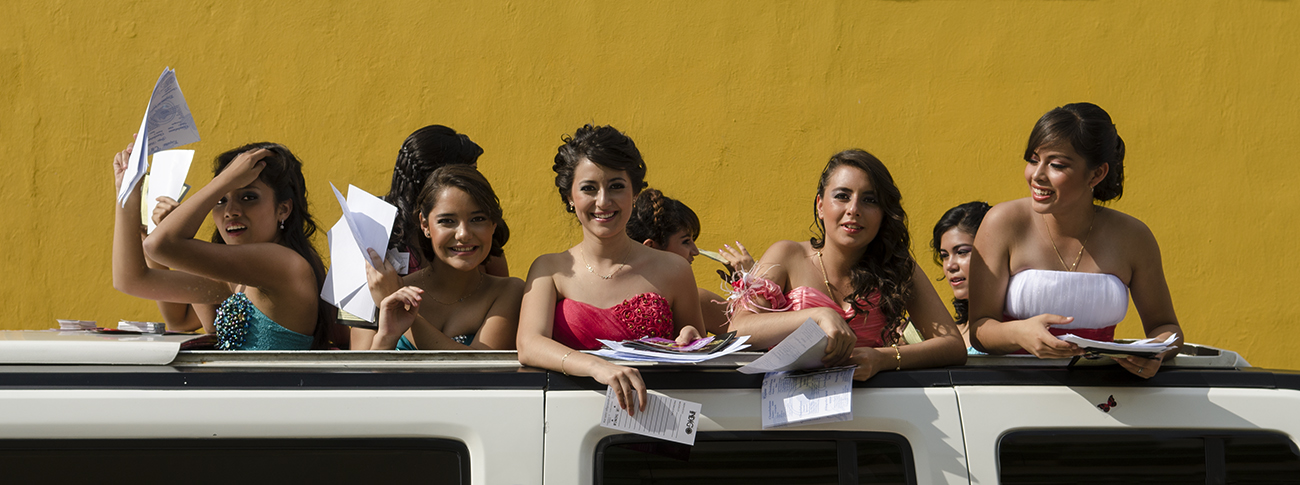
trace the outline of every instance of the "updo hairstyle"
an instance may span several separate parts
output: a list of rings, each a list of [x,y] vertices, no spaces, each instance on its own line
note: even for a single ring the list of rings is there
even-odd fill
[[[680,201],[665,196],[658,189],[648,188],[640,193],[635,200],[631,216],[627,224],[626,231],[629,237],[639,243],[649,240],[653,241],[661,249],[666,246],[670,237],[683,230],[687,231],[694,239],[698,239],[701,229],[699,218],[694,211]]]
[[[1035,151],[1042,147],[1068,142],[1072,148],[1084,158],[1089,169],[1093,170],[1104,164],[1110,166],[1104,179],[1093,188],[1093,199],[1104,202],[1119,199],[1123,191],[1123,163],[1125,147],[1108,113],[1096,105],[1089,103],[1074,103],[1053,109],[1040,118],[1031,132],[1024,155],[1025,161],[1031,161]]]
[[[471,166],[465,164],[445,165],[433,171],[424,184],[416,203],[420,218],[427,218],[429,213],[434,210],[438,197],[444,190],[454,188],[464,191],[488,216],[490,220],[496,224],[488,253],[489,257],[503,257],[503,247],[509,239],[509,229],[503,218],[503,211],[498,198],[490,184],[483,175]],[[425,261],[432,261],[437,258],[430,239],[417,229],[413,232],[418,240],[417,245]],[[489,258],[485,258],[482,264],[486,264]]]
[[[422,191],[423,185],[435,170],[446,165],[456,164],[473,165],[485,151],[466,136],[448,127],[440,125],[429,125],[417,130],[407,137],[400,148],[394,167],[390,190],[382,199],[398,208],[390,243],[391,248],[403,243],[413,248],[418,246],[420,231],[418,225],[418,219],[414,214],[418,196]]]
[[[611,126],[595,126],[588,124],[580,128],[572,135],[563,137],[564,144],[559,147],[552,169],[556,173],[555,184],[568,212],[575,212],[569,203],[575,168],[584,159],[606,168],[627,172],[634,194],[638,193],[647,186],[645,182],[646,166],[639,151],[631,139]]]

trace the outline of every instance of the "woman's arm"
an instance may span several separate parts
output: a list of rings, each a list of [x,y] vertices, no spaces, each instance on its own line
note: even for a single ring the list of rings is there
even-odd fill
[[[1134,269],[1129,287],[1131,296],[1143,325],[1147,337],[1163,340],[1174,334],[1178,335],[1175,345],[1181,347],[1186,339],[1178,322],[1163,269],[1161,255],[1157,241],[1147,226],[1134,219],[1128,222],[1134,226],[1124,232],[1129,235],[1126,247],[1134,261]],[[1159,371],[1162,361],[1176,356],[1179,349],[1173,349],[1158,358],[1152,359],[1133,357],[1116,360],[1123,368],[1140,377],[1149,378]]]
[[[231,293],[229,287],[223,283],[184,272],[150,267],[144,252],[140,233],[141,221],[140,208],[142,187],[138,184],[131,192],[124,206],[115,204],[115,223],[113,241],[112,271],[114,288],[124,293],[143,298],[160,301],[184,303],[219,303]],[[115,186],[119,188],[133,147],[129,145],[126,149],[116,154],[113,164]]]
[[[830,308],[811,308],[797,311],[767,312],[756,306],[771,307],[771,303],[761,296],[755,296],[752,302],[756,304],[753,310],[737,306],[731,320],[731,329],[739,335],[750,335],[749,343],[759,348],[773,347],[797,329],[809,318],[813,319],[829,338],[823,362],[829,365],[842,364],[850,358],[856,343],[856,335],[838,312]],[[792,261],[803,256],[802,246],[792,241],[779,241],[767,250],[762,258],[754,267],[752,273],[771,281],[775,286],[775,291],[785,292],[789,285],[788,268]]]
[[[657,250],[653,255],[662,260],[661,267],[666,269],[668,277],[667,289],[671,299],[675,333],[679,344],[687,344],[705,334],[704,325],[699,299],[699,295],[693,273],[688,262],[675,255]]]
[[[411,327],[413,322],[419,314],[418,310],[423,290],[412,286],[408,286],[398,290],[383,299],[378,306],[379,312],[378,322],[379,329],[372,345],[375,347],[370,350],[389,350],[394,349],[399,338]]]
[[[521,304],[518,336],[516,341],[520,364],[560,371],[566,375],[577,376],[590,376],[599,382],[609,385],[615,394],[621,408],[633,416],[637,407],[642,411],[646,410],[647,396],[645,383],[636,369],[613,364],[599,357],[575,350],[552,339],[554,316],[558,295],[553,276],[556,272],[546,260],[553,255],[545,255],[536,260],[530,269]]]
[[[853,379],[866,380],[881,371],[904,369],[929,368],[965,364],[967,353],[959,331],[921,268],[915,264],[912,279],[912,295],[907,305],[907,310],[913,324],[924,337],[921,343],[892,347],[874,348],[863,347],[855,349],[852,359],[858,366]]]
[[[516,342],[521,303],[524,289],[524,282],[517,278],[507,278],[502,285],[502,290],[495,299],[472,343],[471,348],[486,350],[515,350]]]
[[[971,343],[977,349],[988,353],[1005,354],[1024,349],[1041,358],[1061,358],[1083,354],[1075,345],[1058,339],[1047,330],[1049,326],[1070,323],[1073,318],[1050,314],[1038,315],[1028,319],[1003,321],[1004,307],[1010,276],[1011,249],[1017,235],[1023,233],[1024,228],[1017,226],[1011,203],[1002,203],[988,212],[976,236],[968,275]]]

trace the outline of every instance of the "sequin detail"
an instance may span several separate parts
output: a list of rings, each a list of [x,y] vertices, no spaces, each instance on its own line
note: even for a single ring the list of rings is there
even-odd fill
[[[218,341],[215,348],[219,350],[238,350],[242,348],[246,341],[248,334],[250,309],[252,305],[244,293],[236,293],[227,299],[218,307],[214,323],[216,330]]]
[[[667,300],[661,295],[654,293],[642,293],[626,300],[610,309],[633,334],[652,337],[671,338],[673,327],[671,308]]]

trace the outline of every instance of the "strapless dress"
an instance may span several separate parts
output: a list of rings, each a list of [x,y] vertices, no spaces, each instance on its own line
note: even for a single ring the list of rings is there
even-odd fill
[[[1124,319],[1128,308],[1128,287],[1117,277],[1110,274],[1069,272],[1029,269],[1013,275],[1009,282],[1004,313],[1008,319],[1021,320],[1044,314],[1053,314],[1075,318],[1070,324],[1053,326],[1048,329],[1054,335],[1072,334],[1099,341],[1112,341],[1116,324]]]
[[[609,308],[600,308],[571,299],[562,299],[556,304],[552,339],[576,350],[595,350],[601,348],[600,339],[619,341],[647,337],[673,338],[674,328],[672,311],[667,299],[656,293],[641,293]]]
[[[796,287],[788,293],[783,293],[780,286],[765,278],[750,276],[734,284],[729,300],[731,312],[742,309],[756,313],[759,309],[773,312],[802,310],[809,308],[825,307],[834,309],[844,318],[857,337],[855,347],[880,347],[885,345],[881,333],[886,324],[883,312],[878,310],[879,293],[874,292],[864,301],[860,300],[859,304],[868,310],[866,315],[859,315],[853,308],[845,309],[837,302],[817,289],[805,286]],[[760,297],[768,301],[771,306],[763,307],[755,303],[754,297]]]

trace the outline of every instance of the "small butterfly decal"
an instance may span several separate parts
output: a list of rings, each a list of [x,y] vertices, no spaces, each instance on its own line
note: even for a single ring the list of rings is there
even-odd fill
[[[1098,404],[1097,407],[1103,411],[1109,413],[1112,408],[1118,407],[1118,404],[1112,394],[1105,403]]]

